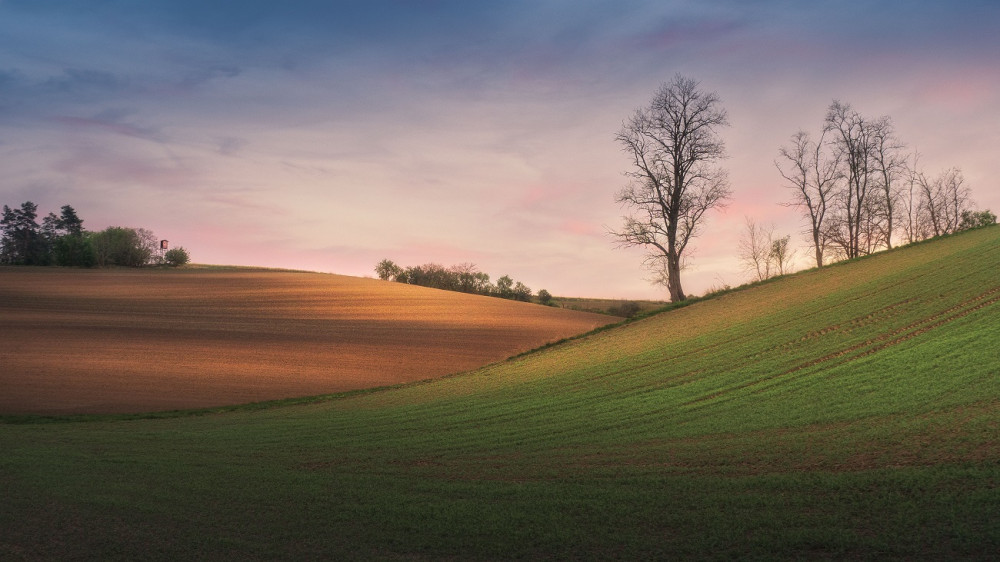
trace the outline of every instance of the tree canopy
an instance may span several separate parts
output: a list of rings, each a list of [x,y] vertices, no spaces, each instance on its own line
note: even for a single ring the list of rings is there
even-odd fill
[[[421,286],[453,291],[497,297],[527,302],[531,301],[532,291],[528,286],[505,275],[496,280],[496,284],[491,284],[489,275],[480,271],[476,265],[471,263],[464,263],[447,267],[433,263],[403,268],[388,259],[384,259],[375,266],[375,271],[380,279]]]
[[[59,216],[51,212],[39,222],[37,204],[27,200],[18,209],[4,205],[0,229],[0,263],[12,265],[51,265],[89,267],[98,266],[104,267],[117,266],[137,267],[168,262],[177,266],[180,256],[177,252],[161,254],[157,237],[149,229],[115,226],[96,232],[90,232],[84,229],[82,220],[71,205],[62,205]],[[188,251],[180,248],[186,257]],[[174,259],[166,260],[170,254]]]

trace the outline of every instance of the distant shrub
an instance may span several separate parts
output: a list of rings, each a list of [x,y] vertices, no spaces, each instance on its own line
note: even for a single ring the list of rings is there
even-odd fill
[[[631,301],[624,301],[609,308],[608,313],[617,316],[628,318],[633,318],[640,311],[641,307],[637,302]]]
[[[117,266],[134,267],[141,267],[153,261],[156,254],[156,238],[152,232],[142,228],[116,227],[110,227],[102,231],[89,234],[94,250],[96,265],[103,267]]]
[[[396,281],[403,272],[403,269],[392,261],[388,259],[384,259],[375,266],[375,271],[379,278],[382,280]]]
[[[963,211],[961,215],[961,220],[958,229],[965,230],[987,226],[996,224],[997,216],[988,209],[979,212],[973,211]]]
[[[400,283],[487,296],[492,296],[527,302],[532,302],[532,290],[520,281],[515,282],[512,278],[506,275],[499,278],[495,285],[490,283],[490,276],[480,270],[474,263],[463,263],[447,267],[433,263],[416,266],[401,267],[388,259],[384,259],[375,266],[375,272],[381,280],[391,280]]]
[[[96,257],[93,243],[91,239],[82,235],[65,235],[57,238],[53,244],[53,250],[56,264],[62,266],[93,267],[96,263]]]
[[[703,296],[708,297],[728,292],[732,290],[732,287],[728,284],[723,282],[721,285],[714,285],[705,292]]]
[[[396,275],[396,281],[426,287],[447,290],[458,290],[458,286],[459,282],[458,278],[442,265],[433,263],[429,263],[421,266],[411,266]]]
[[[530,302],[532,294],[531,289],[520,281],[518,281],[513,288],[512,293],[512,299],[524,302]]]
[[[171,266],[179,266],[187,264],[190,259],[188,252],[181,246],[168,250],[164,255],[164,259],[167,264]]]
[[[543,305],[549,306],[553,306],[552,299],[552,295],[545,289],[540,289],[537,295],[539,303]]]

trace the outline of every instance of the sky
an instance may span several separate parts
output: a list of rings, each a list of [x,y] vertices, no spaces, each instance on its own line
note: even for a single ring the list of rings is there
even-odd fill
[[[505,274],[555,295],[634,299],[667,299],[665,289],[649,284],[641,248],[620,249],[608,231],[619,227],[624,210],[614,201],[630,162],[613,138],[629,114],[649,101],[659,85],[682,73],[719,95],[732,125],[721,131],[733,196],[726,208],[706,214],[703,233],[692,244],[682,282],[688,295],[747,281],[735,254],[746,216],[792,236],[803,260],[809,254],[802,219],[773,164],[779,150],[799,128],[818,135],[826,109],[836,98],[867,116],[890,116],[907,148],[921,153],[920,167],[932,176],[949,167],[960,167],[978,207],[1000,211],[1000,6],[995,0],[798,2],[793,0],[529,1],[107,0],[0,0],[0,205],[34,201],[43,215],[72,204],[90,231],[122,225],[146,228],[189,251],[195,263],[267,266],[366,276],[383,257],[402,265],[475,263],[495,279]]]

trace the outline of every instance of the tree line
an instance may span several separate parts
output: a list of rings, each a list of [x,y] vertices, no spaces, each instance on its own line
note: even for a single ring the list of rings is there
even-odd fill
[[[475,264],[464,263],[447,267],[433,263],[416,266],[401,267],[388,259],[384,259],[375,266],[375,271],[379,279],[439,289],[497,297],[526,302],[530,302],[532,298],[532,290],[521,281],[515,281],[507,275],[498,278],[495,283],[491,283],[489,275],[479,270]],[[544,305],[551,301],[551,295],[544,289],[538,292],[540,299]]]
[[[974,210],[969,189],[959,168],[953,167],[930,176],[919,165],[919,152],[909,153],[905,142],[899,137],[890,116],[868,117],[853,109],[850,104],[834,100],[828,109],[818,138],[814,142],[808,132],[801,130],[792,135],[789,145],[780,148],[775,165],[794,195],[788,205],[799,209],[809,224],[809,235],[817,267],[822,267],[829,252],[834,259],[853,258],[891,248],[901,242],[910,243],[967,229],[995,223],[996,217],[990,210]]]
[[[38,207],[32,201],[26,201],[18,209],[3,205],[3,214],[0,220],[0,264],[13,265],[50,265],[84,267],[106,267],[115,266],[138,267],[155,264],[182,265],[189,261],[189,253],[182,247],[177,247],[161,253],[159,239],[150,231],[143,228],[111,227],[93,233],[83,228],[83,221],[71,205],[62,205],[59,216],[51,212],[38,223]]]
[[[975,210],[961,170],[954,167],[930,176],[919,167],[919,153],[909,153],[888,116],[869,118],[837,99],[828,108],[816,141],[803,129],[794,134],[789,145],[780,148],[775,165],[793,196],[787,205],[799,209],[809,224],[807,231],[818,268],[831,259],[850,259],[906,243],[996,223],[996,215],[988,210]],[[673,302],[685,300],[680,277],[689,243],[702,232],[707,211],[725,206],[732,193],[726,172],[718,163],[727,156],[719,131],[730,123],[717,93],[703,91],[695,80],[679,75],[659,87],[648,105],[638,108],[622,125],[615,138],[630,161],[627,185],[616,194],[616,201],[629,211],[620,230],[611,231],[622,246],[640,246],[649,249],[645,263],[653,272],[652,282],[666,286]],[[751,275],[761,280],[788,271],[795,251],[789,247],[790,236],[776,237],[772,227],[761,226],[748,218],[738,257]]]

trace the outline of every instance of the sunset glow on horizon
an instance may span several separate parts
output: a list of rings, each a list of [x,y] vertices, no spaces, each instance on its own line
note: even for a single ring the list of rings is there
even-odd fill
[[[194,262],[291,268],[373,277],[375,263],[386,257],[402,265],[474,263],[495,278],[504,274],[559,296],[667,299],[664,289],[649,285],[640,249],[619,250],[607,229],[620,226],[622,210],[613,200],[630,162],[613,139],[623,120],[648,101],[659,84],[682,72],[719,94],[732,126],[722,132],[734,197],[726,209],[708,216],[701,236],[693,242],[683,286],[691,295],[747,280],[735,258],[745,215],[793,236],[804,266],[809,253],[799,213],[781,205],[791,198],[773,164],[779,149],[800,128],[817,135],[831,100],[841,99],[869,117],[887,115],[928,174],[961,167],[977,207],[1000,212],[1000,37],[1000,4],[988,1],[926,2],[852,1],[820,6],[779,2],[464,2],[172,1],[110,2],[0,0],[0,204],[37,203],[41,216],[71,204],[91,231],[115,225],[142,227],[189,250]]]

